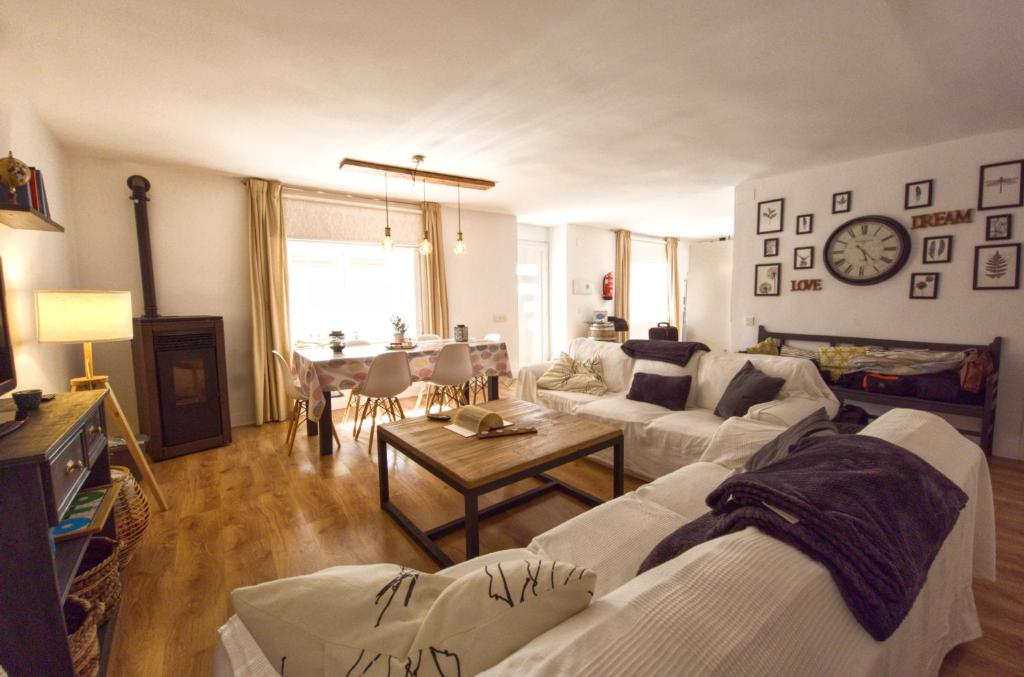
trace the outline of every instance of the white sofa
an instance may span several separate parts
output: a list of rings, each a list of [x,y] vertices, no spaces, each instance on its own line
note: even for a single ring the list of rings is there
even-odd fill
[[[535,382],[552,364],[544,363],[521,367],[517,377],[517,397],[555,409],[604,422],[623,430],[625,441],[625,466],[627,474],[646,479],[653,479],[701,459],[724,420],[714,414],[714,409],[730,381],[748,360],[768,375],[786,379],[776,401],[753,406],[744,418],[751,422],[790,426],[822,406],[832,418],[838,411],[840,404],[809,359],[730,353],[696,352],[685,368],[662,362],[632,359],[621,350],[621,344],[578,338],[570,344],[569,355],[577,359],[601,358],[605,380],[609,390],[604,396],[538,389]],[[659,406],[626,399],[634,372],[693,376],[685,411],[673,411]],[[602,452],[589,457],[607,465],[611,464],[611,452]]]
[[[926,582],[908,616],[885,642],[876,641],[854,620],[825,567],[791,547],[752,528],[710,541],[638,576],[638,567],[662,537],[706,511],[704,497],[782,428],[733,418],[722,426],[706,453],[714,462],[696,462],[585,513],[533,539],[526,548],[487,554],[442,571],[454,577],[496,561],[525,557],[568,562],[595,570],[597,579],[592,605],[529,642],[483,674],[492,675],[587,675],[591,677],[634,675],[760,675],[931,676],[937,674],[946,651],[981,634],[971,586],[974,577],[995,579],[995,533],[991,487],[985,455],[944,420],[926,412],[896,408],[882,416],[859,433],[888,440],[920,456],[962,488],[970,499],[929,569]],[[222,629],[214,667],[214,677],[271,677],[276,674],[238,617],[232,617]]]

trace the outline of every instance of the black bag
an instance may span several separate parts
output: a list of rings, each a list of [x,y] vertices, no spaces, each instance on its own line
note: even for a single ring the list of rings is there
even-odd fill
[[[863,390],[869,392],[902,396],[909,396],[915,394],[914,377],[908,376],[886,375],[874,373],[866,373],[862,375],[863,381]]]
[[[930,400],[946,402],[956,402],[960,394],[960,378],[957,371],[947,371],[938,373],[921,375],[917,377],[915,384],[917,397]]]
[[[678,341],[679,337],[678,328],[675,327],[666,322],[661,322],[655,327],[649,328],[649,340],[663,340]]]

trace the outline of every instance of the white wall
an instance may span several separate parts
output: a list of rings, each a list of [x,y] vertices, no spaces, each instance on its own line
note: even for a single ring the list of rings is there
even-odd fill
[[[569,343],[568,300],[570,289],[568,283],[569,226],[565,225],[552,226],[549,232],[549,322],[551,338],[550,351],[552,357],[557,357],[558,353],[566,349]]]
[[[912,214],[977,207],[979,166],[1024,157],[1024,129],[968,138],[911,150],[747,182],[737,187],[731,347],[738,350],[754,342],[757,328],[745,326],[742,318],[752,317],[770,329],[810,333],[966,343],[986,343],[996,336],[1004,337],[996,431],[995,454],[1023,458],[1022,431],[1024,424],[1024,290],[972,291],[974,246],[984,244],[985,216],[1009,211],[1014,217],[1014,242],[1021,242],[1024,234],[1024,208],[975,212],[974,223],[910,230],[913,245],[910,261],[898,275],[878,285],[863,287],[846,285],[831,277],[821,262],[822,248],[829,234],[849,218],[870,214],[890,215],[908,227]],[[784,229],[780,236],[780,257],[769,260],[782,262],[782,294],[777,297],[753,297],[754,264],[762,262],[762,236],[756,235],[756,202],[777,197],[785,198]],[[921,247],[924,236],[954,235],[952,263],[921,265]],[[904,183],[935,178],[934,204],[931,209],[903,210]],[[923,271],[941,273],[938,300],[909,300],[910,273]],[[816,268],[797,272],[792,269],[793,247],[815,245]],[[831,194],[852,189],[854,212],[831,215]],[[787,292],[790,279],[821,278],[825,289],[819,292]],[[814,213],[814,234],[797,236],[793,230],[796,214]]]
[[[441,211],[444,234],[444,247],[450,324],[467,324],[472,337],[482,337],[488,333],[500,333],[508,348],[514,374],[518,366],[518,315],[516,265],[517,257],[517,221],[514,215],[466,210],[462,209],[462,225],[467,252],[459,257],[453,253],[458,221],[456,208],[443,206]]]
[[[233,426],[253,423],[253,391],[248,251],[245,189],[239,179],[195,168],[107,159],[76,155],[70,161],[71,189],[75,202],[78,232],[77,255],[82,288],[131,290],[135,315],[142,315],[143,303],[134,210],[126,180],[131,174],[141,174],[152,182],[148,207],[158,308],[161,315],[219,315],[224,317],[230,407]],[[96,369],[108,374],[130,421],[137,426],[137,412],[130,343],[96,344]]]
[[[733,244],[731,240],[692,242],[689,247],[689,269],[687,279],[686,337],[688,341],[702,342],[715,351],[726,350],[730,344],[730,306],[733,270]]]
[[[27,104],[0,104],[0,148],[5,153],[9,148],[17,158],[40,169],[43,173],[52,218],[66,229],[65,233],[18,230],[0,224],[0,255],[2,259],[11,336],[15,357],[18,387],[22,389],[39,388],[49,392],[69,390],[68,379],[84,373],[81,347],[38,343],[36,339],[34,291],[40,289],[68,289],[77,287],[74,245],[80,230],[73,216],[72,203],[67,188],[66,154]]]
[[[605,274],[615,271],[615,233],[606,229],[576,225],[568,225],[567,230],[566,293],[566,345],[574,338],[588,335],[589,325],[593,318],[593,310],[603,309],[611,313],[613,309],[613,301],[606,301],[601,298],[602,281]],[[582,295],[573,293],[573,281],[585,282],[591,284],[591,293]],[[614,293],[619,293],[618,283]]]

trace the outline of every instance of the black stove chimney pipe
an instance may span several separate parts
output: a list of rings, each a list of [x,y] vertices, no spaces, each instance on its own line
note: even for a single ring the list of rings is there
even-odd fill
[[[149,200],[147,194],[151,186],[150,182],[144,177],[140,175],[132,175],[127,180],[127,184],[132,192],[131,199],[134,203],[144,301],[144,317],[151,318],[158,317],[149,228],[147,204]]]

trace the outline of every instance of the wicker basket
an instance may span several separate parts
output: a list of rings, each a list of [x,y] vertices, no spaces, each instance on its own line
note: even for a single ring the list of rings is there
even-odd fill
[[[116,527],[121,546],[119,556],[122,569],[127,565],[142,539],[150,519],[150,510],[148,502],[137,481],[128,468],[121,466],[111,466],[111,476],[113,481],[121,481],[121,488],[114,507]]]
[[[119,541],[104,537],[93,537],[87,546],[77,575],[72,583],[70,592],[79,598],[87,600],[97,608],[98,616],[97,622],[101,625],[107,621],[116,610],[120,600],[122,591],[121,569],[119,557]]]
[[[96,677],[99,671],[100,651],[97,633],[98,621],[98,608],[86,600],[69,594],[64,605],[64,614],[71,654],[76,677]]]

